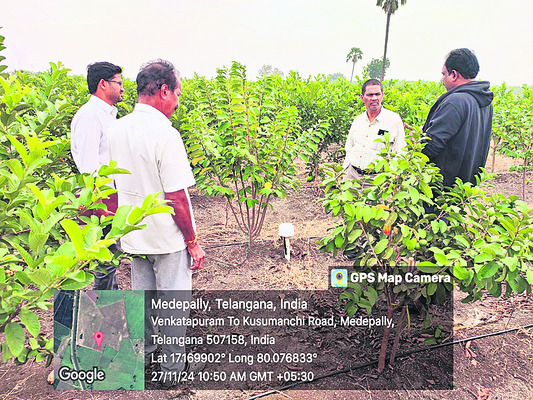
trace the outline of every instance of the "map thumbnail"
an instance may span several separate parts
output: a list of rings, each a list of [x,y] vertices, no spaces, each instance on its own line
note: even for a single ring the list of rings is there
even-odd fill
[[[55,377],[54,386],[56,390],[144,390],[144,291],[56,291],[54,298],[54,363]]]

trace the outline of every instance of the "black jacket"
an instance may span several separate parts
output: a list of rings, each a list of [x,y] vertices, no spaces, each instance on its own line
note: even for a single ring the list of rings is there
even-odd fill
[[[476,183],[475,177],[480,171],[480,167],[484,167],[488,154],[490,145],[493,109],[492,102],[494,95],[489,89],[490,83],[485,81],[474,81],[456,87],[443,94],[432,107],[424,125],[423,130],[431,140],[427,144],[423,151],[429,158],[434,163],[441,169],[445,186],[453,186],[456,176],[464,182]]]

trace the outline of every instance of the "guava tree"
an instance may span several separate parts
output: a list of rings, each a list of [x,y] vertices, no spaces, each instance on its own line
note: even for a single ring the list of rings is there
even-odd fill
[[[511,171],[518,171],[522,172],[522,200],[526,201],[526,191],[527,177],[526,173],[532,169],[531,161],[533,158],[533,89],[523,85],[521,94],[515,97],[512,92],[504,90],[505,86],[498,92],[501,94],[495,105],[493,126],[497,136],[501,141],[500,145],[498,148],[500,152],[508,156],[522,160],[522,165],[511,167]]]
[[[168,207],[159,204],[154,196],[149,196],[141,207],[121,206],[114,217],[83,216],[89,211],[105,208],[102,200],[116,191],[107,186],[111,179],[106,175],[125,172],[112,165],[102,167],[96,176],[72,174],[68,161],[70,148],[67,136],[68,126],[75,110],[68,96],[61,90],[67,79],[66,70],[59,65],[51,64],[51,70],[41,75],[43,85],[31,86],[27,75],[22,82],[17,74],[0,78],[0,333],[4,339],[0,343],[3,363],[14,357],[19,363],[32,359],[51,362],[53,354],[53,340],[42,332],[38,310],[49,310],[54,289],[79,289],[87,287],[93,280],[92,273],[100,262],[110,262],[113,256],[107,248],[124,234],[142,227],[138,224],[146,215],[168,211]],[[103,238],[102,228],[111,224],[112,230]]]
[[[418,141],[420,131],[416,130],[409,139],[406,151],[400,154],[390,153],[387,135],[385,135],[382,155],[370,168],[376,171],[375,179],[367,179],[365,187],[358,181],[341,182],[342,168],[337,165],[326,166],[325,194],[324,205],[327,211],[340,218],[330,234],[322,240],[322,250],[331,252],[335,255],[341,252],[353,254],[355,271],[402,277],[428,275],[437,276],[432,282],[407,283],[403,278],[401,284],[380,281],[349,283],[347,290],[340,295],[346,302],[346,312],[352,316],[361,308],[370,314],[379,299],[385,302],[389,319],[396,311],[401,311],[391,356],[393,361],[399,345],[399,337],[406,321],[407,305],[421,298],[435,296],[442,301],[454,281],[459,289],[469,294],[465,301],[480,300],[484,289],[493,295],[530,292],[533,281],[533,210],[515,196],[507,198],[499,193],[489,197],[481,187],[458,181],[452,189],[444,189],[438,168],[428,162],[428,158],[421,153],[421,145]],[[391,329],[385,328],[379,359],[378,371],[383,371]],[[489,176],[483,173],[480,178],[481,185]]]
[[[298,188],[297,169],[294,161],[298,156],[306,160],[309,154],[315,152],[320,141],[320,131],[311,129],[305,130],[300,129],[297,109],[293,106],[283,106],[276,101],[276,76],[265,75],[255,82],[247,81],[245,67],[235,61],[230,69],[220,68],[216,80],[210,81],[204,78],[197,78],[190,89],[195,95],[194,108],[188,113],[187,120],[180,128],[185,131],[186,147],[191,158],[199,188],[206,194],[225,197],[239,227],[247,236],[250,243],[260,234],[270,202],[273,197],[285,197],[289,188]]]

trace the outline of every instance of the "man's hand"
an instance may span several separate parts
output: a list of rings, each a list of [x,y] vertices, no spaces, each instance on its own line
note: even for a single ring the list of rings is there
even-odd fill
[[[193,265],[189,268],[192,270],[198,270],[202,268],[205,260],[205,256],[206,254],[204,250],[203,250],[198,242],[195,242],[187,246],[188,251],[191,256],[193,260]]]
[[[197,270],[202,268],[205,260],[205,252],[198,243],[196,233],[192,223],[189,200],[187,195],[184,189],[174,192],[165,192],[165,199],[169,200],[169,204],[174,210],[174,214],[172,217],[174,221],[183,235],[189,253],[193,260],[193,265],[189,268],[192,270]],[[191,238],[188,240],[185,238]]]
[[[103,216],[104,217],[112,216],[116,214],[115,213],[111,211],[104,209],[95,209],[93,213],[93,215],[95,215],[99,217]]]
[[[413,133],[415,131],[413,127],[408,124],[404,122],[404,128],[406,128],[411,132],[409,133]]]

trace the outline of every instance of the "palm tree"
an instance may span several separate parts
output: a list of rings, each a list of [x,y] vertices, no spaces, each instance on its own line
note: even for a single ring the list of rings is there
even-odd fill
[[[346,62],[352,61],[353,63],[352,71],[351,75],[350,84],[352,81],[355,64],[357,61],[362,59],[363,53],[360,48],[352,47],[350,51],[347,56]]]
[[[381,81],[383,81],[385,73],[385,63],[387,52],[388,36],[389,34],[390,18],[395,12],[399,8],[399,4],[398,0],[377,0],[377,6],[382,8],[387,16],[386,31],[383,60],[382,63]],[[401,5],[405,5],[407,0],[401,0]]]

